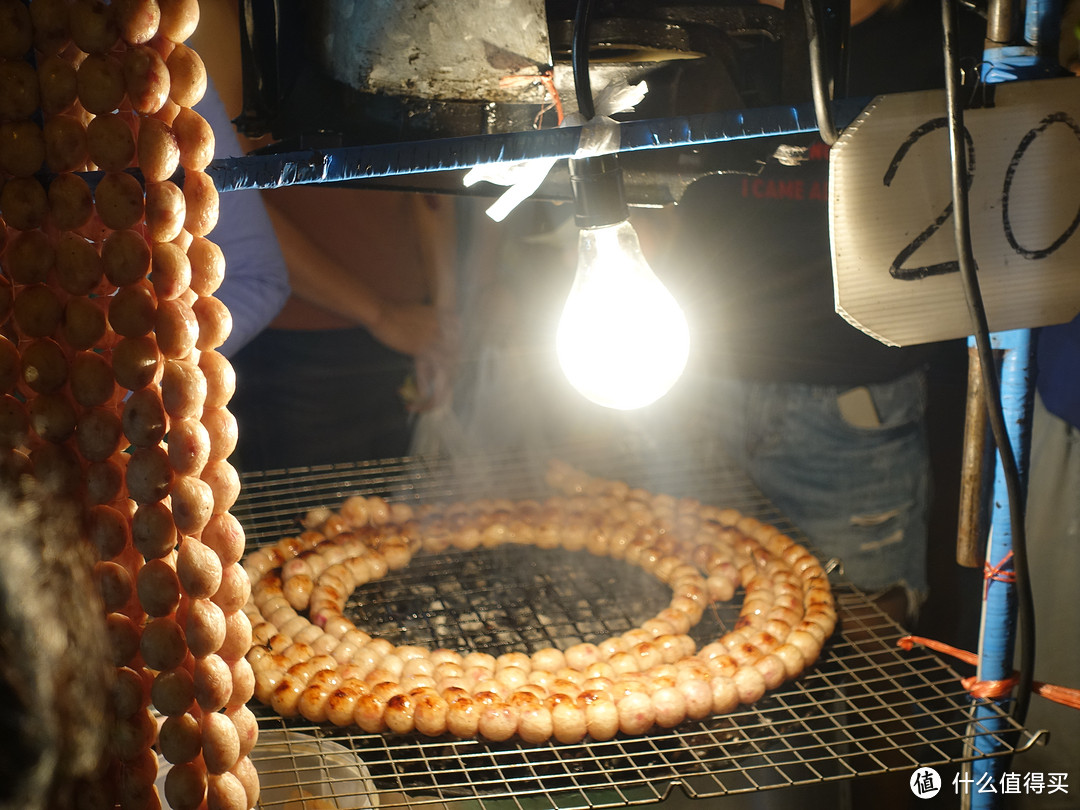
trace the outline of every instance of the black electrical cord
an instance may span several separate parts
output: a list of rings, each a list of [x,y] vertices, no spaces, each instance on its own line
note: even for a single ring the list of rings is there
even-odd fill
[[[835,28],[838,33],[839,39],[835,46],[836,60],[834,73],[832,99],[842,98],[847,95],[850,76],[850,47],[849,38],[851,27],[850,0],[845,0],[836,4],[835,19]]]
[[[1017,463],[1007,431],[1001,402],[1000,387],[987,318],[978,282],[971,240],[967,193],[968,171],[963,135],[964,129],[962,105],[959,101],[960,73],[957,56],[957,36],[958,18],[956,0],[942,0],[946,90],[950,151],[954,228],[961,278],[973,326],[990,426],[1001,459],[1003,475],[1008,496],[1020,637],[1020,660],[1016,699],[1012,708],[1012,717],[1022,725],[1026,717],[1032,688],[1035,642],[1034,608],[1027,557],[1024,494]]]
[[[591,8],[591,0],[578,0],[573,23],[571,54],[572,70],[579,113],[587,121],[593,118],[595,113],[589,70],[589,53],[588,30]]]
[[[575,212],[575,224],[580,228],[605,227],[627,219],[628,213],[618,152],[569,159],[568,167]],[[595,117],[595,109],[589,71],[589,49],[588,30],[591,6],[590,0],[578,0],[573,26],[571,61],[579,114],[587,121]]]

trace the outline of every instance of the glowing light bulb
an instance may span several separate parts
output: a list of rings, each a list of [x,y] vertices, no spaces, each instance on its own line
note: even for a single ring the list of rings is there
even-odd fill
[[[627,220],[610,225],[582,229],[579,236],[579,258],[576,276],[557,329],[557,354],[562,368],[569,381],[586,398],[607,408],[629,410],[646,406],[666,394],[684,371],[689,351],[689,331],[684,313],[644,259],[636,232]]]

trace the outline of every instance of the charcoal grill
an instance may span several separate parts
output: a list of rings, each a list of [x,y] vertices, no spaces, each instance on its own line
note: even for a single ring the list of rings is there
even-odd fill
[[[504,809],[618,807],[659,802],[679,789],[692,798],[706,798],[960,763],[981,757],[1005,755],[1031,745],[1034,737],[1003,715],[1004,730],[995,733],[972,723],[972,703],[956,671],[932,652],[897,648],[904,631],[835,571],[840,625],[815,664],[800,679],[731,714],[631,738],[620,736],[610,741],[535,745],[441,738],[366,734],[358,729],[284,719],[256,705],[261,730],[294,731],[345,746],[367,765],[380,807],[447,805]],[[638,625],[669,602],[668,587],[629,564],[576,552],[511,547],[417,555],[409,567],[354,592],[345,611],[359,627],[393,642],[499,653],[603,639]],[[412,458],[246,474],[242,496],[232,512],[244,523],[250,548],[296,533],[308,508],[338,505],[351,494],[378,495],[408,502],[449,502],[480,497],[539,497],[548,493],[542,478],[547,461],[489,454],[457,460]],[[687,458],[645,459],[636,447],[555,447],[551,454],[598,476],[618,478],[634,486],[736,508],[805,542],[799,533],[739,471],[724,462]],[[742,597],[739,592],[731,603],[713,606],[691,633],[700,645],[733,628]],[[326,771],[297,772],[297,782],[316,794]],[[337,796],[341,807],[367,807],[372,795]],[[975,745],[991,740],[996,746],[986,752]]]

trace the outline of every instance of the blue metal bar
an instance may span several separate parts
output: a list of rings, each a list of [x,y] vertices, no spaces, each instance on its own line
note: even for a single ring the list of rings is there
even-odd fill
[[[555,129],[437,139],[252,156],[216,160],[206,169],[219,192],[256,188],[264,189],[297,184],[324,183],[466,169],[479,165],[535,159],[574,157],[582,130],[579,126]],[[678,117],[624,122],[620,123],[620,151],[641,151],[816,131],[817,121],[812,105],[781,106]],[[834,116],[840,126],[852,122],[871,99],[846,99],[833,103]]]

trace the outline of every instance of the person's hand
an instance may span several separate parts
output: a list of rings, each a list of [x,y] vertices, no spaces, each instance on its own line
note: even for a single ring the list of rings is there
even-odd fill
[[[379,321],[368,328],[377,339],[388,347],[413,357],[415,361],[415,373],[403,393],[410,410],[422,412],[448,400],[451,391],[458,346],[458,325],[455,315],[431,305],[386,303],[382,306]]]
[[[428,304],[422,304],[382,302],[379,308],[379,316],[373,323],[367,324],[368,329],[378,341],[389,348],[415,358],[431,350],[438,344],[446,340],[444,324],[445,318],[435,306]]]
[[[453,389],[454,359],[437,353],[429,353],[416,357],[414,373],[403,390],[403,394],[408,410],[414,413],[423,413],[450,401]]]

